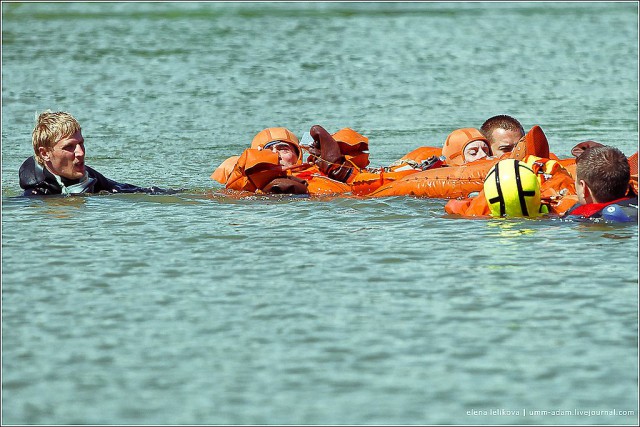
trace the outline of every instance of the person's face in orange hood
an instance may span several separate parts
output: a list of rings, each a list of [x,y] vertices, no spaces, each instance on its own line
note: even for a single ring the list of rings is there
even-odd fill
[[[467,163],[484,158],[488,156],[490,151],[489,147],[486,142],[479,140],[469,142],[466,146],[463,153],[464,157],[464,162]]]
[[[269,149],[278,154],[279,160],[280,165],[286,167],[296,165],[298,158],[297,152],[294,146],[286,142],[278,142],[274,144],[266,144],[269,146],[265,149]]]

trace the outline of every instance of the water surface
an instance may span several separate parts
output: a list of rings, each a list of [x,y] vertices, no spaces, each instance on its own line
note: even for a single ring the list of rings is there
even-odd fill
[[[372,166],[386,165],[421,145],[441,145],[453,128],[476,127],[493,114],[512,114],[528,129],[538,123],[546,133],[553,152],[567,158],[574,144],[588,138],[621,148],[628,156],[638,150],[638,8],[630,3],[2,3],[2,421],[9,424],[636,424],[638,420],[638,226],[567,223],[555,220],[465,220],[443,214],[446,201],[396,197],[382,199],[269,197],[233,198],[208,176],[227,157],[241,152],[260,129],[283,125],[300,135],[316,123],[332,131],[348,126],[370,137]],[[68,111],[80,120],[87,143],[87,163],[111,178],[124,182],[186,189],[171,196],[123,195],[35,199],[19,199],[18,167],[31,152],[30,137],[36,113],[47,109]]]

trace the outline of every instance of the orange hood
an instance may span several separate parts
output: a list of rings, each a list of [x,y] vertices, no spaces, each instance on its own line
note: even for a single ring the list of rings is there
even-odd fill
[[[270,142],[275,141],[284,141],[294,146],[298,155],[298,163],[302,163],[302,152],[299,143],[299,141],[295,134],[286,128],[282,127],[274,127],[272,128],[267,128],[259,132],[253,139],[251,143],[251,148],[256,149],[261,149]]]
[[[348,161],[360,169],[366,168],[369,164],[368,138],[350,128],[343,128],[332,135],[338,144],[342,153]]]
[[[449,165],[461,165],[465,163],[463,154],[466,147],[471,142],[479,140],[484,141],[490,147],[489,141],[486,138],[478,129],[472,128],[462,128],[454,131],[449,135],[442,149],[442,153],[446,158],[445,162]]]

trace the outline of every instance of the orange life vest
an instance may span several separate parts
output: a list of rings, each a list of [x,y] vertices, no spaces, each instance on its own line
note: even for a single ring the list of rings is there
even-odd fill
[[[241,156],[231,156],[222,162],[222,164],[211,174],[210,178],[224,185],[227,183],[228,179],[232,172],[240,157]]]
[[[628,158],[628,160],[630,167],[630,193],[631,191],[637,195],[638,195],[638,178],[639,172],[638,155],[638,151]]]
[[[405,160],[413,161],[417,163],[420,163],[428,159],[433,156],[438,157],[442,155],[442,148],[440,147],[422,146],[408,153],[401,158],[398,162],[400,164]]]
[[[341,153],[345,156],[345,160],[359,170],[366,168],[369,164],[369,151],[368,138],[350,128],[344,128],[331,135],[338,143]]]
[[[254,192],[263,188],[274,179],[279,177],[283,177],[287,175],[280,165],[279,162],[278,154],[268,150],[260,150],[251,148],[244,151],[239,157],[232,170],[225,184],[225,188],[240,191],[249,191]]]

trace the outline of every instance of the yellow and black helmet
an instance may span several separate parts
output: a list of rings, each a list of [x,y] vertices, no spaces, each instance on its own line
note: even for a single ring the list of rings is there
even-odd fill
[[[540,194],[540,185],[536,173],[523,162],[513,159],[506,159],[497,163],[488,173],[484,182],[484,193],[490,208],[492,216],[499,217],[507,216],[518,217],[535,217],[539,215],[541,207]]]

